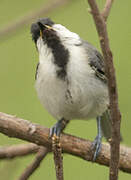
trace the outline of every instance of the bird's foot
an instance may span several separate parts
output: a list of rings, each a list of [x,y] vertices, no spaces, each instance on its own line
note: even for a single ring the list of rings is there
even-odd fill
[[[62,132],[63,128],[63,120],[64,119],[60,120],[51,128],[50,129],[50,137],[54,137],[52,136],[56,137],[54,136],[59,137],[60,137],[60,133]]]
[[[69,121],[64,119],[63,117],[62,119],[57,122],[51,129],[50,127],[50,137],[54,139],[51,140],[55,141],[56,140],[57,142],[60,137],[61,132],[63,131]]]
[[[69,121],[68,121],[63,118],[57,122],[51,129],[50,127],[50,136],[52,139],[52,146],[54,150],[54,147],[60,147],[60,135],[63,130],[66,126]]]
[[[50,137],[52,140],[52,151],[55,152],[57,148],[58,150],[60,147],[60,134],[62,129],[61,128],[61,124],[59,120],[51,129],[50,127]]]
[[[102,136],[98,134],[95,139],[93,143],[92,144],[92,149],[95,150],[93,157],[93,161],[95,161],[99,154],[101,149],[101,146]]]

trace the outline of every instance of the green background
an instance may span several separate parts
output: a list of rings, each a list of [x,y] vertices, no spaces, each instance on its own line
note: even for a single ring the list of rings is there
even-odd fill
[[[38,56],[30,34],[30,24],[22,28],[14,34],[10,36],[8,36],[0,42],[0,111],[18,116],[36,123],[38,123],[47,127],[50,127],[57,121],[50,116],[40,103],[35,92],[34,85],[35,68],[38,61]],[[131,102],[131,45],[131,25],[130,21],[131,17],[131,0],[122,1],[124,0],[118,0],[120,1],[115,1],[108,21],[108,29],[111,48],[113,52],[116,70],[119,94],[119,103],[122,116],[121,132],[122,132],[124,141],[122,142],[128,146],[131,146]],[[50,17],[56,22],[64,25],[71,30],[79,34],[82,38],[87,40],[99,49],[99,42],[93,20],[91,16],[88,12],[89,7],[86,0],[73,0],[62,8],[58,8],[48,15]],[[71,180],[98,179],[103,180],[108,179],[108,175],[109,169],[106,167],[91,163],[80,159],[70,155],[64,154],[64,172],[65,180]],[[25,0],[21,1],[15,0],[0,0],[0,29],[6,25],[43,6],[52,1],[45,0]],[[17,180],[28,164],[30,164],[34,158],[34,155],[23,157],[8,161],[0,161],[0,179],[5,180]],[[66,132],[80,137],[92,140],[96,137],[96,120],[88,121],[78,121],[72,121],[66,130]],[[42,163],[40,168],[29,178],[30,180],[55,179],[55,173],[52,154],[49,154]],[[11,139],[3,135],[0,135],[0,145],[9,145],[23,142],[16,139]],[[121,172],[119,172],[119,180],[131,180],[131,175]],[[104,0],[98,0],[100,7],[103,7]]]

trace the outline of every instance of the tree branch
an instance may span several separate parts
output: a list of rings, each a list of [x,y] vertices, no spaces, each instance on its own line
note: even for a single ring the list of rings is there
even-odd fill
[[[63,163],[62,150],[60,142],[60,138],[56,136],[53,136],[52,139],[52,151],[54,155],[54,160],[56,172],[56,176],[57,180],[63,180],[64,179],[63,174]]]
[[[106,22],[109,15],[112,5],[114,0],[106,0],[105,6],[102,12],[101,13],[101,14],[103,17]]]
[[[5,158],[9,159],[14,158],[20,156],[24,156],[32,153],[36,153],[39,149],[39,145],[38,147],[37,145],[32,143],[30,143],[26,144],[14,145],[10,146],[0,147],[0,159],[5,159]]]
[[[113,58],[111,50],[109,45],[109,41],[108,36],[106,24],[104,18],[101,13],[100,13],[97,5],[95,0],[88,0],[88,2],[91,8],[91,12],[96,26],[97,31],[99,36],[101,48],[102,50],[105,63],[106,73],[108,80],[108,85],[110,104],[111,119],[112,125],[112,130],[111,147],[111,151],[110,170],[110,180],[117,180],[118,178],[118,172],[119,160],[119,156],[120,136],[120,123],[121,117],[118,105],[118,97],[116,81],[114,65],[113,64]],[[105,10],[103,11],[106,18],[107,19],[111,5],[112,1],[107,0],[106,7],[105,5]]]
[[[28,167],[27,166],[24,172],[23,172],[19,179],[20,180],[27,180],[32,174],[40,165],[41,161],[44,159],[48,152],[49,152],[47,148],[43,147],[40,147],[34,160]]]
[[[49,129],[44,127],[37,124],[34,124],[26,120],[10,115],[1,112],[0,115],[0,132],[10,137],[13,137],[28,141],[34,143],[38,145],[44,146],[50,149],[51,151],[52,142],[50,138],[49,137]],[[62,134],[60,140],[61,145],[63,152],[68,153],[72,155],[74,155],[88,161],[92,161],[93,154],[92,149],[92,142],[84,139],[65,134]],[[125,172],[130,173],[131,173],[131,148],[123,146],[121,146],[120,151],[120,156],[119,169]],[[101,164],[102,165],[109,166],[110,158],[110,148],[108,144],[102,144],[102,148],[100,153],[95,163]]]

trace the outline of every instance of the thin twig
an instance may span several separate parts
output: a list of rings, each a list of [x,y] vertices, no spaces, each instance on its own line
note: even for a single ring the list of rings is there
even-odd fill
[[[54,0],[50,2],[45,6],[46,5],[42,5],[42,7],[36,11],[34,11],[29,14],[25,16],[20,19],[19,19],[14,22],[12,22],[6,26],[1,29],[0,30],[0,40],[2,40],[12,33],[13,33],[20,29],[24,26],[31,22],[32,21],[42,16],[44,16],[55,10],[57,8],[62,6],[70,0]]]
[[[19,178],[18,180],[27,180],[33,173],[40,165],[40,164],[47,154],[49,152],[47,148],[41,146],[39,149],[39,150],[34,160],[25,170]]]
[[[46,146],[50,151],[52,146],[52,142],[49,136],[49,129],[44,127],[37,124],[34,124],[29,121],[7,114],[0,112],[0,132],[10,137],[13,137],[31,142],[41,146]],[[68,153],[81,158],[88,161],[92,161],[93,154],[92,149],[92,142],[84,139],[65,134],[62,134],[60,140],[61,147],[63,152]],[[120,156],[119,169],[125,172],[130,173],[131,173],[131,148],[125,146],[121,146],[120,151]],[[110,149],[109,145],[103,144],[102,143],[102,148],[100,153],[95,163],[101,164],[102,165],[109,166],[110,158]]]
[[[60,138],[56,136],[57,137],[53,136],[52,139],[52,150],[54,155],[54,159],[56,172],[56,176],[57,180],[63,180],[64,179],[63,174],[63,162],[62,151],[60,143]]]
[[[29,144],[24,144],[14,145],[10,146],[0,147],[0,159],[7,159],[5,158],[9,159],[21,156],[24,156],[32,153],[36,153],[39,149],[39,145],[38,147],[37,145],[32,143],[27,143]]]
[[[103,17],[106,22],[109,15],[112,5],[114,0],[106,0],[106,1],[103,11],[102,10],[101,14]]]
[[[108,85],[110,104],[111,119],[112,125],[112,130],[111,147],[111,151],[110,170],[110,180],[117,180],[118,178],[119,157],[120,136],[120,125],[121,117],[118,105],[118,97],[116,80],[115,71],[113,63],[113,58],[111,50],[109,45],[109,41],[108,36],[106,24],[104,19],[100,12],[95,0],[88,0],[88,2],[91,8],[91,12],[94,19],[94,20],[98,34],[99,35],[100,43],[103,54],[105,65],[106,75],[108,79]],[[107,12],[107,16],[109,15]]]
[[[62,180],[64,179],[63,170],[63,163],[62,150],[60,142],[60,137],[55,135],[55,133],[52,138],[52,149],[54,157],[54,160],[56,172],[56,176],[57,180]],[[68,123],[70,122],[66,120],[67,121],[63,120],[62,122],[61,129],[62,131],[66,128]]]

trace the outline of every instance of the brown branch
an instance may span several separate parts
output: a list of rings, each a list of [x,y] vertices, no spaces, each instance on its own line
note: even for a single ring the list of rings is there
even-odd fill
[[[36,153],[39,149],[39,145],[38,147],[37,145],[32,143],[30,143],[26,144],[14,145],[10,146],[0,147],[0,159],[5,159],[5,158],[9,159],[14,158],[20,156],[24,156],[32,153]]]
[[[52,150],[54,157],[55,168],[56,172],[56,176],[57,180],[62,180],[64,179],[63,172],[63,163],[62,150],[60,142],[60,138],[54,134],[52,138]],[[62,131],[63,131],[69,122],[70,121],[64,121],[62,124],[61,129],[62,127]]]
[[[47,148],[43,147],[40,147],[38,152],[33,162],[27,167],[23,173],[19,178],[19,180],[27,180],[32,174],[40,165],[40,164],[47,154],[49,152]]]
[[[114,65],[113,64],[113,58],[112,53],[109,46],[109,42],[106,24],[104,19],[99,10],[95,0],[88,0],[88,2],[91,8],[91,11],[96,27],[100,40],[100,43],[104,58],[105,63],[106,73],[108,80],[108,86],[110,103],[110,107],[112,126],[112,130],[111,147],[111,151],[110,170],[110,180],[117,180],[118,178],[118,174],[119,158],[119,154],[120,136],[120,122],[121,118],[120,113],[118,106],[118,97],[116,81]]]
[[[106,22],[109,15],[112,5],[114,0],[106,0],[105,6],[101,14],[103,17]]]
[[[0,132],[10,137],[13,137],[28,141],[34,143],[38,145],[44,146],[50,149],[51,150],[52,143],[50,138],[49,137],[49,129],[44,127],[37,124],[34,124],[26,120],[10,115],[4,113],[0,113]],[[61,145],[63,152],[68,153],[81,158],[88,161],[92,161],[93,154],[92,149],[92,142],[84,139],[65,134],[62,134],[60,140]],[[120,156],[119,169],[125,172],[130,173],[131,173],[131,148],[123,146],[121,146],[120,151]],[[110,148],[108,144],[102,144],[102,148],[100,153],[95,163],[97,163],[101,165],[109,166],[110,158]]]
[[[14,22],[12,22],[6,26],[4,28],[0,29],[0,40],[1,40],[5,37],[6,37],[10,34],[15,32],[32,21],[40,17],[40,16],[44,16],[55,10],[57,8],[62,6],[68,2],[70,0],[54,0],[50,2],[45,6],[46,5],[42,5],[42,7],[36,11],[32,12],[29,14],[25,16],[20,19],[19,19]]]
[[[63,164],[62,149],[60,143],[60,138],[56,136],[53,136],[52,139],[52,150],[54,155],[54,159],[56,172],[56,176],[57,180],[63,180],[64,179],[63,174]]]

